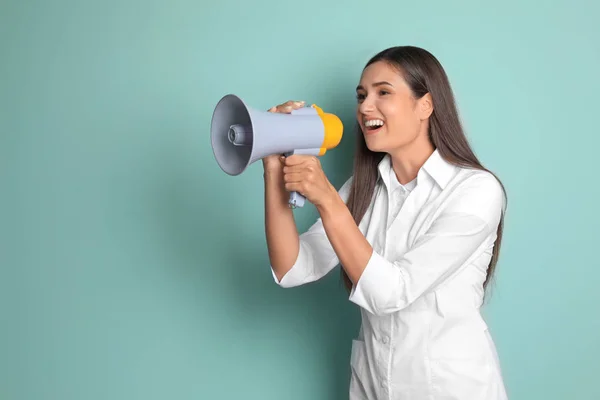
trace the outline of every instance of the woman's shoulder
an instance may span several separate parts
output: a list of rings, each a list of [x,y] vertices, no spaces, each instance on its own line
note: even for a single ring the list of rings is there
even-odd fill
[[[456,185],[464,190],[474,191],[482,193],[489,193],[498,195],[503,192],[503,186],[497,176],[485,169],[469,168],[460,168],[456,178]]]
[[[459,168],[459,171],[454,178],[448,188],[451,195],[453,206],[450,208],[456,208],[468,212],[487,215],[491,212],[495,214],[495,210],[504,210],[506,206],[506,196],[504,188],[499,179],[492,173],[486,170],[471,168]]]
[[[500,180],[490,171],[483,169],[464,167],[458,167],[458,172],[456,175],[454,180],[456,185],[464,187],[481,187],[489,189],[490,188],[501,188]]]

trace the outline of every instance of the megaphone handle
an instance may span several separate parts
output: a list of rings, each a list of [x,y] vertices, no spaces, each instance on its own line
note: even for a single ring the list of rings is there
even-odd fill
[[[303,195],[295,191],[291,192],[290,193],[290,197],[289,202],[290,208],[304,207],[303,206],[304,204],[306,199]]]
[[[292,191],[291,193],[290,191],[289,204],[290,208],[294,208],[303,207],[306,199],[303,195],[296,191]],[[292,152],[288,152],[284,153],[284,156],[287,157],[294,154],[294,151],[290,151]]]

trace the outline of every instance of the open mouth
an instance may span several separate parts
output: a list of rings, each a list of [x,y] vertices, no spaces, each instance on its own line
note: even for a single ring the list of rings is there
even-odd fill
[[[381,129],[384,125],[384,121],[377,119],[373,119],[375,120],[368,120],[364,122],[365,130],[366,128],[366,133],[375,133]]]

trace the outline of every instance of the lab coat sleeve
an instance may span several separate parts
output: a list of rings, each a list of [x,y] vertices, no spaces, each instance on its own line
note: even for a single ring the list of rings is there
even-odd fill
[[[296,261],[289,271],[279,281],[271,265],[271,271],[274,281],[280,286],[286,288],[298,286],[316,281],[328,274],[335,266],[339,264],[339,260],[326,234],[321,218],[318,218],[316,222],[305,232],[299,236],[299,252]],[[338,191],[338,193],[344,202],[348,200],[352,177],[350,177],[342,186]]]
[[[376,315],[385,315],[402,309],[408,306],[425,293],[433,289],[481,253],[494,239],[504,205],[504,196],[501,186],[493,175],[480,173],[462,183],[456,194],[440,212],[429,228],[401,258],[389,261],[376,252],[373,252],[361,276],[350,292],[349,300]]]

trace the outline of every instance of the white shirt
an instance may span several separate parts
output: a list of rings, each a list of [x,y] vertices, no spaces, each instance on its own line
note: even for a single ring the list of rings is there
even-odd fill
[[[379,165],[379,177],[370,206],[358,227],[373,248],[373,253],[356,285],[352,289],[348,299],[360,307],[361,323],[359,334],[352,344],[351,365],[350,400],[366,399],[411,400],[507,400],[495,347],[479,309],[483,300],[483,284],[491,257],[504,200],[502,189],[495,177],[488,172],[458,167],[446,162],[436,150],[423,165],[414,181],[406,185],[400,185],[391,167],[391,159],[387,154]],[[293,287],[319,280],[340,263],[326,235],[320,217],[300,238],[300,250],[295,264],[279,282],[272,271],[276,283],[283,287]],[[352,176],[338,191],[342,199],[347,202]]]

